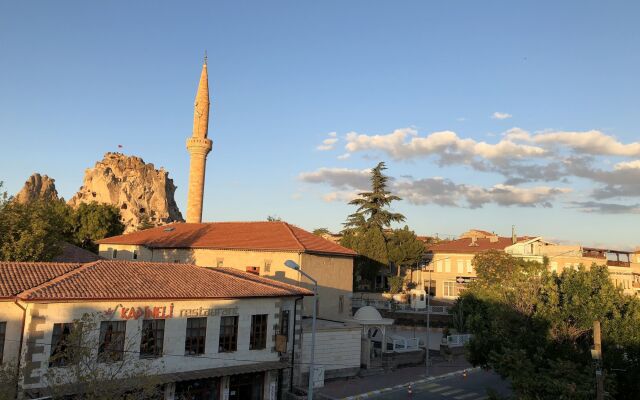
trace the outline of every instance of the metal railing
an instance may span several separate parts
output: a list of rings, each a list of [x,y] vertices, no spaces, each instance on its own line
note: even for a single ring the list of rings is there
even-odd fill
[[[392,301],[354,298],[352,301],[352,307],[359,308],[365,306],[372,306],[379,310],[394,311],[406,312],[423,314],[427,314],[427,307],[423,308],[415,309],[408,303],[399,303]],[[449,306],[438,305],[440,306],[429,306],[429,313],[437,315],[449,315]]]

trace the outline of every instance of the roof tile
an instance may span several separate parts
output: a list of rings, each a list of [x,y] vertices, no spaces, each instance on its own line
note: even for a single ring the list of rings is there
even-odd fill
[[[46,282],[23,291],[17,297],[27,300],[101,300],[124,299],[192,299],[215,298],[270,297],[312,295],[311,291],[303,288],[227,268],[208,268],[187,264],[137,262],[114,260],[101,260],[86,264],[62,274]]]
[[[152,248],[200,248],[252,250],[294,251],[351,256],[357,255],[354,251],[322,238],[302,229],[284,222],[258,221],[260,222],[228,222],[206,223],[176,223],[118,236],[103,239],[97,242],[103,244],[142,245]]]
[[[0,298],[10,298],[28,289],[42,284],[68,272],[80,267],[81,263],[21,262],[0,262]]]

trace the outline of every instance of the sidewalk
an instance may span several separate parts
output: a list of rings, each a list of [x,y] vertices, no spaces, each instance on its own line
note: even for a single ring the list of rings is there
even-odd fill
[[[350,378],[345,380],[338,380],[325,383],[324,388],[316,389],[316,393],[323,395],[327,398],[340,399],[347,397],[404,384],[426,378],[425,372],[425,366],[403,368],[377,375]],[[441,359],[433,359],[430,371],[430,376],[437,376],[466,369],[473,368],[465,359],[464,356],[457,356],[451,363]]]

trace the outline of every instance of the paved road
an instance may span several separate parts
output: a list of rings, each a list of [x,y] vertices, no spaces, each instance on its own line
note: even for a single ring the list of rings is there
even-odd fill
[[[396,390],[378,395],[370,398],[378,400],[405,400],[409,399],[414,400],[483,400],[488,398],[487,389],[490,388],[503,395],[511,394],[509,384],[501,379],[497,374],[491,372],[479,371],[475,371],[468,374],[466,378],[459,376],[418,384],[412,387],[413,391],[412,397],[410,397],[406,388]]]

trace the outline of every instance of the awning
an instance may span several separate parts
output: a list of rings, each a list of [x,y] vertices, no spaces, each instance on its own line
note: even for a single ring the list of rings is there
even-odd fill
[[[234,375],[267,371],[284,369],[289,367],[288,362],[276,361],[271,362],[266,362],[250,364],[238,365],[206,369],[171,373],[156,376],[161,383],[179,382],[181,381],[201,379],[211,378]]]

